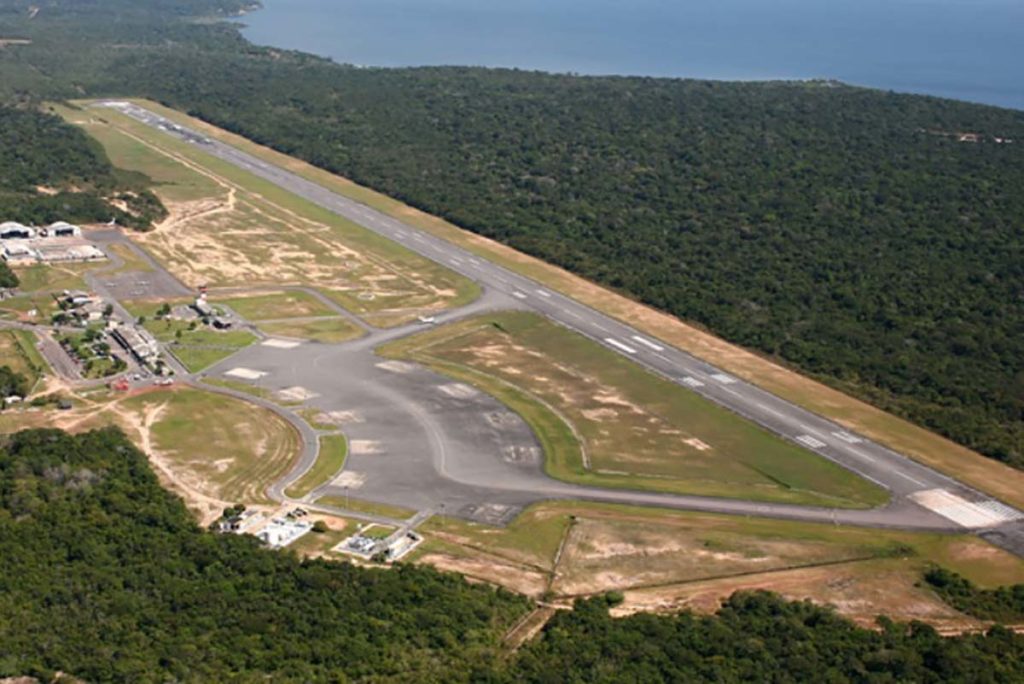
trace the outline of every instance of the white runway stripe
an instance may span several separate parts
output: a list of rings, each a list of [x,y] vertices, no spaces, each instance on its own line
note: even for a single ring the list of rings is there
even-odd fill
[[[620,350],[629,354],[636,354],[637,350],[613,338],[605,338],[605,342],[614,347]]]
[[[632,338],[634,341],[639,343],[657,352],[662,352],[665,348],[657,344],[652,341],[638,335],[633,335]]]

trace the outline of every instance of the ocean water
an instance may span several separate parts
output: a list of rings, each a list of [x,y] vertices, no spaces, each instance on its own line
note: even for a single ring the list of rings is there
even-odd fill
[[[464,65],[511,67],[586,74],[618,74],[743,80],[825,78],[890,90],[930,94],[1024,110],[1024,0],[505,0],[263,0],[265,8],[244,17],[246,37],[255,43],[316,53],[344,63],[372,66]]]

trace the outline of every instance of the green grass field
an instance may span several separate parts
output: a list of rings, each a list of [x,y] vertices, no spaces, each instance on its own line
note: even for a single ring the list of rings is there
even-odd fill
[[[55,111],[66,120],[80,125],[103,146],[108,156],[118,168],[141,171],[154,181],[154,189],[161,197],[174,202],[196,200],[225,193],[212,179],[194,172],[169,158],[155,155],[144,146],[110,126],[98,125],[98,119],[109,119],[107,110],[91,111],[74,110],[54,104]],[[94,123],[83,125],[87,120]]]
[[[5,365],[29,379],[30,387],[34,386],[41,378],[48,368],[48,364],[35,346],[36,340],[35,336],[32,332],[24,330],[1,330],[0,335],[0,365]]]
[[[259,329],[268,335],[300,339],[330,344],[335,344],[355,339],[363,335],[363,330],[343,317],[331,317],[329,318],[257,323]]]
[[[255,295],[213,299],[214,303],[228,306],[267,335],[284,337],[328,343],[338,343],[357,338],[363,334],[363,330],[312,295],[303,291],[285,291]]]
[[[175,474],[197,490],[228,502],[271,503],[265,495],[266,487],[286,473],[299,453],[300,441],[298,434],[287,422],[272,412],[245,401],[210,392],[186,389],[148,394],[127,399],[122,403],[125,409],[156,416],[151,429],[153,445],[173,467]]]
[[[332,495],[324,496],[317,499],[316,503],[328,506],[332,506],[354,512],[387,517],[401,520],[408,519],[417,513],[413,510],[397,506],[361,500],[355,497],[358,491],[354,491],[352,496],[347,497]]]
[[[824,459],[787,442],[577,334],[529,313],[503,313],[479,317],[398,341],[379,350],[382,355],[416,360],[486,390],[521,414],[530,423],[546,449],[546,470],[556,478],[595,485],[844,507],[875,506],[887,500],[884,491]]]
[[[211,302],[229,306],[241,316],[250,321],[262,321],[266,320],[332,316],[336,313],[311,294],[303,291],[284,291],[226,298],[214,297]]]
[[[318,458],[312,467],[297,481],[285,491],[288,496],[294,498],[301,498],[317,487],[327,482],[341,471],[344,466],[347,455],[347,441],[343,435],[324,435],[319,438],[320,448]]]
[[[87,289],[83,274],[107,265],[108,261],[95,261],[86,263],[49,264],[34,264],[30,266],[17,266],[12,269],[20,280],[19,290],[23,293],[46,293],[59,292],[63,290]]]

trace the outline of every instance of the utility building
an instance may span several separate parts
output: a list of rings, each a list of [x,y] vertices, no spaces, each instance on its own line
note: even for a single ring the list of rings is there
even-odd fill
[[[36,236],[36,229],[15,222],[9,221],[0,224],[0,239],[29,239]]]
[[[62,221],[58,221],[49,225],[46,229],[46,235],[50,237],[78,237],[82,235],[82,231],[78,226]]]

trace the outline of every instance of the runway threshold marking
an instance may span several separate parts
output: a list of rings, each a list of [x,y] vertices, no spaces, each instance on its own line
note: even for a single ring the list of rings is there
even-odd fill
[[[262,342],[261,346],[283,349],[292,349],[299,346],[301,343],[297,341],[269,338]]]
[[[242,367],[236,367],[225,372],[224,375],[249,380],[257,380],[267,375],[266,372],[251,369]]]
[[[695,388],[703,387],[706,384],[690,376],[686,376],[681,379],[681,382],[685,385]]]
[[[911,494],[909,498],[924,507],[964,527],[971,528],[990,527],[1020,519],[1024,516],[1019,512],[994,500],[971,502],[951,492],[941,489],[931,489]]]
[[[614,338],[609,337],[605,338],[605,342],[610,345],[626,353],[631,354],[636,354],[637,350],[619,341]]]
[[[539,290],[536,290],[537,294],[545,298],[550,298],[552,295],[548,292],[544,290],[540,289],[538,289]]]
[[[519,299],[526,299],[527,295],[526,294],[519,291],[513,291],[511,295]]]
[[[736,379],[726,374],[722,373],[716,373],[709,376],[713,379],[717,381],[722,384],[727,385],[736,383],[738,381]]]

